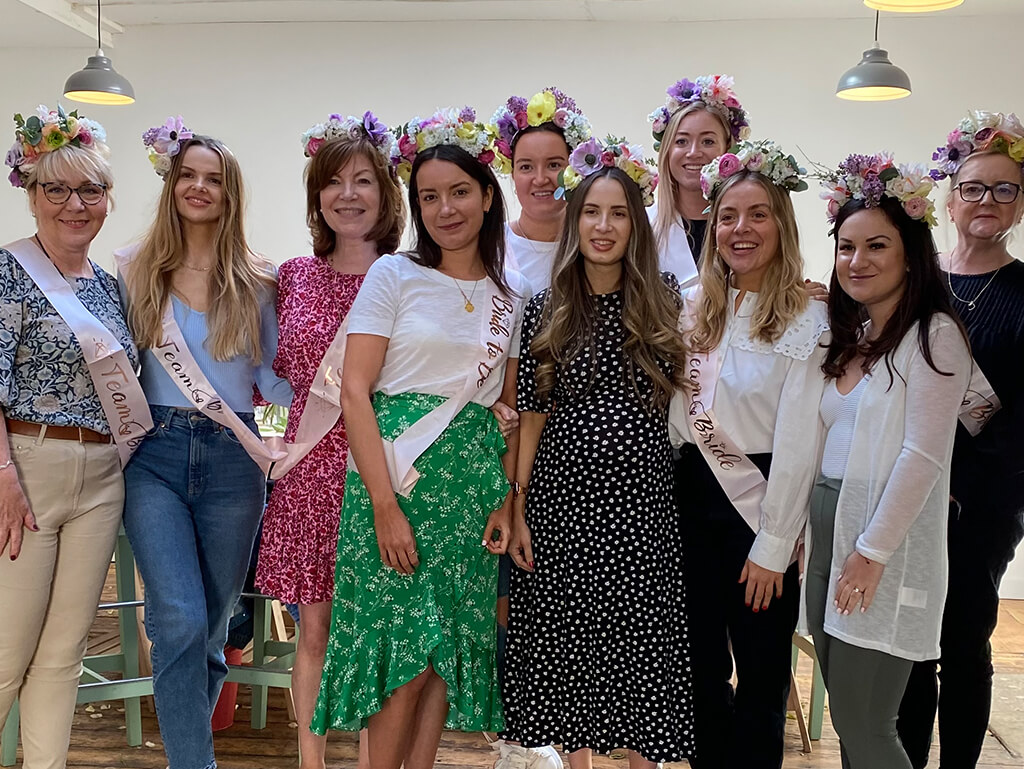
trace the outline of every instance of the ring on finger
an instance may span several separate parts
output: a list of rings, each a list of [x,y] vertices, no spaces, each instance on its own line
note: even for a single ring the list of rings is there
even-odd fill
[[[854,587],[853,590],[854,593],[861,593],[862,591],[862,589],[858,587]]]

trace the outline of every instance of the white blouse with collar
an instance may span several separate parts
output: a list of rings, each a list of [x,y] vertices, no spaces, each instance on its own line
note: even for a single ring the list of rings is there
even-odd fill
[[[764,568],[783,573],[791,562],[795,544],[806,523],[810,493],[817,473],[819,406],[825,380],[821,371],[827,340],[827,306],[822,302],[810,301],[806,309],[792,321],[778,341],[772,343],[750,338],[750,321],[759,295],[748,291],[734,310],[739,291],[730,287],[728,301],[728,319],[718,354],[724,355],[712,407],[722,429],[746,454],[772,453],[772,465],[762,509],[760,526],[748,558]],[[669,416],[670,436],[675,447],[695,442],[689,431],[686,395],[677,392],[671,403]],[[684,292],[684,302],[693,302],[696,287]]]

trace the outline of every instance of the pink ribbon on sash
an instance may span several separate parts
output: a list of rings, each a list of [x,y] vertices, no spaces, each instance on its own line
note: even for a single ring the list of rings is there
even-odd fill
[[[1001,403],[977,362],[972,361],[972,376],[958,415],[960,421],[972,436],[977,436],[987,424],[990,419],[1001,407]]]
[[[71,286],[33,239],[22,239],[5,247],[25,270],[70,329],[79,343],[92,381],[113,436],[122,469],[153,425],[147,400],[124,348],[106,326],[87,310],[75,294]]]
[[[502,295],[493,281],[488,281],[487,297],[481,319],[480,346],[475,367],[468,373],[461,391],[418,420],[394,441],[383,440],[386,462],[394,491],[403,496],[409,496],[421,474],[413,467],[415,461],[430,447],[485,383],[494,370],[503,370],[510,350],[517,301]],[[353,456],[349,453],[349,468],[358,472]]]
[[[169,298],[165,304],[162,316],[163,341],[150,351],[183,395],[205,415],[219,424],[231,430],[249,455],[265,474],[269,472],[271,465],[287,456],[281,448],[281,439],[272,439],[273,446],[251,432],[242,420],[220,397],[201,369],[188,347],[181,330],[174,317],[172,304]],[[127,275],[134,249],[115,251],[115,258],[121,271]]]

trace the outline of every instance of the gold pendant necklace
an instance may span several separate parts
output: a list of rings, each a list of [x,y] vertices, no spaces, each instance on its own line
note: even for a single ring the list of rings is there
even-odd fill
[[[476,307],[472,304],[472,299],[475,294],[477,283],[474,281],[473,289],[468,297],[458,282],[453,276],[452,278],[460,292],[465,302],[464,308],[467,313],[472,313]]]

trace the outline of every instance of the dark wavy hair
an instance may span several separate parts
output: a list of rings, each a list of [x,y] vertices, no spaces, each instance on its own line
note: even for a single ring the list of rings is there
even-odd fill
[[[552,122],[547,122],[534,126],[530,126],[517,132],[513,138],[511,144],[511,160],[515,161],[516,148],[521,138],[527,134],[541,132],[541,131],[553,133],[565,142],[565,135],[564,130],[560,128]],[[571,154],[571,149],[566,141],[567,154]]]
[[[902,374],[893,368],[892,355],[913,325],[917,323],[918,342],[924,359],[939,375],[950,376],[954,373],[941,371],[934,363],[930,349],[929,336],[932,317],[938,314],[948,315],[958,326],[966,342],[967,334],[951,304],[941,277],[937,252],[929,227],[925,222],[911,218],[897,199],[884,195],[878,208],[899,232],[904,250],[907,272],[904,292],[894,312],[876,338],[870,341],[864,340],[863,325],[868,319],[865,307],[853,299],[842,289],[835,269],[832,275],[828,302],[831,338],[822,368],[827,378],[832,379],[842,376],[850,362],[859,354],[864,356],[862,370],[866,375],[879,359],[884,359],[892,387],[895,375],[905,380]],[[839,209],[831,234],[835,241],[835,254],[838,255],[840,228],[849,217],[867,207],[863,200],[851,199]]]
[[[441,248],[432,238],[424,223],[418,197],[418,173],[423,164],[429,160],[441,160],[453,163],[479,184],[484,195],[489,187],[493,195],[490,209],[485,213],[479,236],[479,251],[487,275],[507,296],[512,293],[504,277],[505,255],[505,206],[501,190],[490,167],[478,161],[461,148],[450,145],[439,145],[419,152],[412,166],[409,185],[409,207],[416,235],[412,250],[405,255],[421,266],[435,269],[440,265],[442,258]]]

